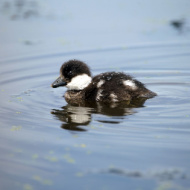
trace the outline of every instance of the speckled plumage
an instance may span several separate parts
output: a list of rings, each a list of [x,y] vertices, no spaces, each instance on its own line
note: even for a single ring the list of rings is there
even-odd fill
[[[80,61],[76,60],[70,60],[62,65],[60,72],[60,76],[52,85],[52,87],[65,86],[71,88],[64,95],[67,102],[71,104],[79,104],[85,102],[98,102],[109,103],[126,101],[130,101],[135,98],[152,98],[157,94],[149,90],[140,82],[132,77],[121,72],[108,72],[100,74],[90,79],[91,75],[90,70],[86,64]],[[83,76],[77,81],[83,88],[70,87],[72,83],[78,76]],[[60,86],[59,83],[55,83],[59,80],[63,80]]]

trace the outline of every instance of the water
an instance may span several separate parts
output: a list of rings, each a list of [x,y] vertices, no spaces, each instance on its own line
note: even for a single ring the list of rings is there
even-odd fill
[[[110,42],[108,38],[104,41],[106,43],[102,47],[98,47],[96,39],[101,40],[104,36],[95,36],[91,47],[86,45],[91,34],[84,38],[84,43],[78,46],[73,44],[65,45],[59,50],[60,46],[55,44],[51,47],[47,47],[44,43],[29,46],[21,40],[21,44],[17,40],[21,33],[16,33],[12,40],[8,37],[6,38],[9,43],[5,43],[6,33],[2,33],[1,42],[8,46],[1,52],[0,62],[1,66],[0,95],[1,99],[0,116],[0,189],[30,190],[39,189],[54,189],[58,190],[65,189],[88,189],[113,190],[117,189],[176,190],[181,189],[186,190],[190,188],[190,137],[190,96],[190,43],[182,41],[189,38],[189,33],[178,34],[175,29],[165,29],[150,37],[149,42],[145,43],[142,33],[138,30],[134,35],[139,36],[140,43],[120,45],[117,40]],[[96,106],[90,105],[80,107],[68,105],[63,98],[65,88],[52,89],[49,85],[58,77],[60,67],[63,62],[73,58],[77,58],[88,63],[94,75],[108,71],[122,71],[132,75],[137,79],[146,84],[147,88],[157,93],[156,97],[143,102],[133,102],[129,105],[124,104],[120,105],[104,106],[100,104]],[[36,17],[29,20],[8,21],[8,29],[16,25],[22,26],[20,30],[28,26],[26,22],[32,24],[35,20],[39,27],[41,22]],[[172,35],[174,40],[157,42],[161,34]],[[29,31],[24,36],[37,37]],[[76,38],[78,41],[82,34],[79,28],[79,34]],[[123,33],[118,39],[123,39]],[[44,21],[47,25],[50,21]]]

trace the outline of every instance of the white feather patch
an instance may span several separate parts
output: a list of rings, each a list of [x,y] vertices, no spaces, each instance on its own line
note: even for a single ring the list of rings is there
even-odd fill
[[[91,77],[86,74],[81,74],[83,75],[79,75],[73,78],[72,78],[71,82],[69,82],[66,86],[68,89],[73,90],[83,90],[85,88],[91,83],[92,79]]]
[[[117,95],[116,95],[113,93],[111,93],[110,96],[112,100],[112,102],[118,102]]]
[[[100,91],[99,89],[96,97],[96,101],[100,101],[102,94],[101,94],[103,90],[101,88]]]
[[[104,80],[100,80],[97,84],[97,87],[99,88],[106,82]]]
[[[123,81],[123,84],[127,86],[129,86],[134,90],[138,89],[137,88],[136,83],[135,85],[134,81],[130,80],[125,80],[127,81]]]

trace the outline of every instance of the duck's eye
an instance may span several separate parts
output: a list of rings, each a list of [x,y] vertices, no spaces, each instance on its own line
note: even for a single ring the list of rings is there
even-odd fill
[[[70,71],[69,70],[68,75],[72,75],[72,71]]]

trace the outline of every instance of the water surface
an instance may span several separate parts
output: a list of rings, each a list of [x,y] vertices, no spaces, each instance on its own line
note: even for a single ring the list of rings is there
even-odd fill
[[[88,27],[89,35],[81,30],[87,23],[82,24],[81,28],[67,36],[68,27],[63,32],[63,37],[71,43],[62,45],[56,44],[56,33],[52,33],[52,37],[55,41],[47,40],[46,44],[44,39],[48,39],[47,33],[41,41],[34,41],[41,35],[40,28],[43,18],[39,16],[28,20],[22,20],[20,16],[10,21],[10,14],[6,13],[3,18],[5,29],[17,26],[15,35],[10,41],[9,35],[12,30],[2,32],[1,42],[5,45],[0,56],[0,95],[1,99],[0,116],[0,189],[15,190],[54,189],[58,190],[67,189],[113,190],[117,189],[172,190],[189,190],[190,186],[190,108],[190,53],[189,32],[180,33],[169,25],[159,25],[158,30],[153,30],[155,26],[150,24],[144,34],[141,29],[146,25],[139,25],[131,40],[132,31],[125,34],[128,30],[119,32],[116,28],[124,23],[125,19],[117,24],[117,18],[106,25],[110,30],[116,23],[115,29],[111,30],[111,34],[102,26],[102,31],[97,32]],[[154,98],[144,101],[135,101],[130,104],[124,104],[107,106],[99,104],[97,105],[73,106],[66,103],[63,96],[65,88],[52,89],[50,85],[58,75],[60,66],[63,62],[74,58],[82,60],[88,63],[94,75],[108,71],[120,71],[128,73],[145,84],[151,90],[159,94]],[[72,24],[77,22],[76,13],[61,22],[58,17],[50,24],[49,20],[43,21],[44,25],[52,31],[55,25],[60,36],[60,23],[62,22],[69,26],[74,27]],[[31,28],[34,23],[38,26],[38,34],[32,34],[31,30],[23,34],[23,39],[18,40],[21,30],[25,31],[27,27]],[[112,10],[126,14],[121,1],[117,8],[113,2],[108,15],[112,15]],[[173,16],[175,11],[171,11],[164,16],[168,19]],[[103,8],[98,11],[103,18]],[[93,35],[92,45],[87,45]],[[98,22],[94,23],[93,29],[98,26]],[[79,41],[73,43],[72,38]],[[166,38],[171,41],[162,40]],[[134,43],[132,39],[137,39]],[[116,38],[112,38],[115,34]],[[50,48],[47,44],[51,44]]]

